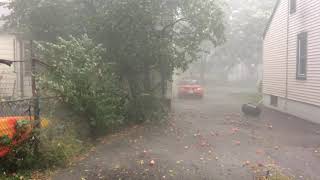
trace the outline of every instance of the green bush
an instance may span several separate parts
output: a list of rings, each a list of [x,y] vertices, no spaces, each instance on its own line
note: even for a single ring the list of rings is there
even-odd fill
[[[72,126],[66,127],[66,130],[62,133],[52,132],[54,131],[58,131],[59,127],[52,127],[51,125],[50,129],[44,129],[37,133],[34,132],[32,137],[28,140],[19,145],[14,147],[12,151],[5,157],[1,159],[0,168],[0,172],[15,172],[19,170],[26,170],[43,169],[58,166],[62,166],[66,164],[69,159],[78,154],[84,150],[84,146],[82,141],[78,140],[76,134],[72,128]],[[35,135],[37,135],[39,140],[38,151],[35,151],[35,147],[36,143],[35,139]]]
[[[100,45],[96,45],[93,41],[86,36],[79,38],[70,37],[70,40],[65,40],[61,38],[55,43],[47,43],[37,46],[42,57],[50,66],[46,72],[40,78],[40,82],[42,82],[42,87],[56,95],[60,95],[66,103],[70,105],[74,111],[84,116],[91,126],[94,135],[104,133],[111,128],[123,124],[127,114],[126,113],[127,94],[121,87],[120,78],[111,70],[114,69],[113,65],[104,60],[101,56],[106,52]]]
[[[131,100],[128,106],[128,110],[129,116],[134,123],[141,123],[147,121],[156,121],[163,120],[170,110],[170,107],[166,107],[167,104],[165,103],[163,98],[152,95],[144,94],[135,99]]]
[[[38,172],[41,174],[47,170],[57,167],[62,167],[68,165],[74,157],[88,150],[91,146],[88,136],[90,135],[88,131],[88,126],[80,115],[70,110],[70,108],[66,104],[62,103],[60,98],[46,98],[40,100],[41,114],[41,119],[46,121],[46,126],[41,129],[34,130],[28,140],[14,147],[12,151],[4,158],[0,159],[0,179],[20,179],[20,175],[28,179],[31,174]],[[17,134],[25,132],[26,128],[30,125],[30,121],[21,120],[16,123]],[[11,144],[12,140],[8,142],[8,138],[4,136],[3,138],[0,138],[0,143],[7,144]],[[35,148],[37,144],[38,150],[37,152]]]

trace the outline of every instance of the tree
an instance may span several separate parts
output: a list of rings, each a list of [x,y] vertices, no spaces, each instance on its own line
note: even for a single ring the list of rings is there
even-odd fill
[[[210,40],[214,47],[224,43],[224,33],[223,14],[219,0],[116,0],[59,0],[55,1],[47,0],[31,0],[27,2],[23,0],[15,0],[8,4],[12,12],[7,18],[7,27],[20,31],[30,38],[42,41],[55,42],[58,37],[79,37],[86,33],[97,44],[101,44],[106,50],[103,57],[106,62],[114,64],[113,68],[125,86],[130,98],[135,118],[144,120],[149,118],[158,107],[149,104],[158,104],[166,91],[166,81],[171,80],[174,69],[186,69],[189,64],[198,59],[200,48],[199,46],[203,40]],[[160,82],[154,80],[160,78]]]
[[[227,0],[228,6],[225,6],[226,18],[226,37],[227,41],[224,45],[215,49],[214,50],[210,58],[211,64],[216,67],[227,70],[231,68],[238,63],[242,62],[248,65],[255,64],[260,64],[262,61],[262,36],[267,22],[270,17],[273,8],[275,4],[275,0],[266,0],[262,1],[258,0]]]

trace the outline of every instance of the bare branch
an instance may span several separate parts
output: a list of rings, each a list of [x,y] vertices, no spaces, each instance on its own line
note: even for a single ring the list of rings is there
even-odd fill
[[[31,59],[40,65],[41,65],[45,67],[52,67],[52,66],[38,59],[35,58]]]
[[[169,27],[173,27],[173,26],[182,21],[186,21],[189,19],[187,18],[182,18],[178,19],[170,24],[169,24],[163,28],[161,32],[164,33]]]
[[[10,66],[14,63],[19,62],[25,62],[23,61],[13,61],[4,59],[0,59],[0,64],[4,64],[8,66]]]

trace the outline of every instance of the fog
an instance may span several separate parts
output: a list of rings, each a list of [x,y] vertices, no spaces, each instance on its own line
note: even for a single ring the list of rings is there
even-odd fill
[[[320,120],[320,75],[319,0],[121,0],[2,0],[0,6],[0,179],[87,180],[177,180],[313,180],[320,179]]]
[[[217,47],[213,47],[209,44],[205,45],[206,53],[202,54],[199,61],[190,66],[188,74],[195,74],[206,73],[207,78],[225,81],[246,81],[248,80],[253,83],[257,83],[262,80],[262,56],[263,34],[276,2],[275,0],[258,1],[252,0],[253,1],[243,0],[226,1],[224,7],[225,17],[224,22],[226,26],[226,42],[222,45]]]

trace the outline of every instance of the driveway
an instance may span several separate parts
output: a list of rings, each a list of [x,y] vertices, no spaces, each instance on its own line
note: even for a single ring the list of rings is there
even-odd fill
[[[174,100],[173,112],[167,123],[147,124],[131,128],[120,133],[103,138],[100,144],[80,160],[74,163],[68,168],[59,171],[51,178],[59,180],[86,179],[90,180],[101,179],[188,179],[193,180],[198,179],[231,180],[253,180],[256,174],[266,174],[265,167],[275,167],[286,174],[295,176],[295,179],[309,179],[313,180],[320,179],[320,126],[297,118],[266,109],[260,118],[251,118],[243,117],[240,113],[241,104],[248,102],[248,95],[254,93],[254,89],[224,85],[219,87],[213,86],[207,88],[206,97],[202,100]]]

